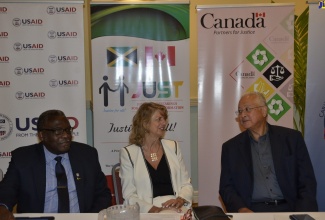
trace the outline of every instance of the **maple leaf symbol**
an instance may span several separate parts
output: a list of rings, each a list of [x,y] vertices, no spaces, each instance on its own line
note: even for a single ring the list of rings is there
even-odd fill
[[[166,57],[164,53],[160,52],[154,56],[156,57],[155,58],[159,61],[160,60],[164,60],[165,58]]]

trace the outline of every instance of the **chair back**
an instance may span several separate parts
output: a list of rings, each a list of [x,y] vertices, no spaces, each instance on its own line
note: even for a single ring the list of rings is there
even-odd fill
[[[122,189],[121,180],[119,174],[120,167],[120,163],[116,163],[112,168],[112,175],[114,191],[115,199],[117,205],[122,204],[123,204],[124,198],[123,200]]]

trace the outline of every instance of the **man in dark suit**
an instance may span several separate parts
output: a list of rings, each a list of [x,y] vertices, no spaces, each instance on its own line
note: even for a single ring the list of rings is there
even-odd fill
[[[273,126],[267,123],[268,110],[264,96],[260,93],[253,92],[243,95],[239,102],[237,114],[240,125],[246,130],[223,144],[222,148],[220,185],[219,192],[228,212],[298,212],[317,211],[318,207],[316,199],[316,181],[313,169],[306,145],[300,132],[288,128],[277,126]]]
[[[12,153],[12,158],[4,178],[0,183],[0,215],[1,219],[14,219],[11,211],[17,203],[17,213],[55,213],[60,212],[61,200],[58,192],[60,188],[65,188],[66,197],[65,212],[97,213],[111,205],[111,193],[107,185],[106,178],[101,169],[98,159],[98,154],[96,149],[88,145],[72,141],[72,129],[68,120],[62,111],[56,110],[50,110],[41,114],[38,120],[37,127],[40,143],[15,149]],[[59,172],[56,167],[58,163],[56,157],[59,157],[63,166],[65,182],[64,187],[59,186],[57,174]]]

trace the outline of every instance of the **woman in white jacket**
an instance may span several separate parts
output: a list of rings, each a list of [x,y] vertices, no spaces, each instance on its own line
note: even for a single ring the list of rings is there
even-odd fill
[[[185,212],[191,208],[191,204],[193,193],[193,188],[183,160],[181,152],[177,142],[171,140],[163,139],[168,117],[168,113],[165,106],[155,103],[143,103],[139,108],[133,118],[132,128],[129,139],[130,145],[125,147],[120,150],[120,175],[122,183],[122,187],[123,197],[126,204],[132,204],[139,203],[141,213],[156,213],[168,211]]]

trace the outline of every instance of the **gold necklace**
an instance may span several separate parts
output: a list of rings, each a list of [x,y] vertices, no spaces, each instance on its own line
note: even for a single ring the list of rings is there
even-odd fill
[[[150,150],[150,157],[152,162],[154,162],[158,160],[158,155],[157,154],[160,148],[160,143],[156,152],[151,152],[151,147]]]

